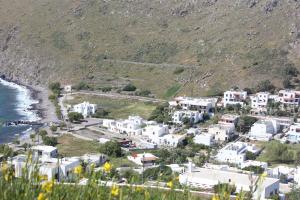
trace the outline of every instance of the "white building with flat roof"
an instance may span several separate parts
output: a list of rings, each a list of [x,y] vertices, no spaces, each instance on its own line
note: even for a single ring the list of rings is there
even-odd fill
[[[253,124],[250,130],[249,135],[250,139],[254,140],[267,141],[271,140],[272,139],[274,135],[278,133],[280,127],[276,120],[259,120]]]
[[[242,191],[250,191],[250,188],[253,184],[259,177],[254,175],[252,177],[248,174],[244,174],[235,172],[219,170],[203,168],[199,168],[194,171],[189,171],[185,173],[179,175],[179,180],[180,184],[185,185],[196,188],[209,188],[213,189],[213,185],[214,186],[220,183],[226,183],[235,185],[237,192]],[[271,178],[267,177],[262,179],[261,188],[255,191],[254,195],[254,199],[258,199],[262,200],[267,199],[274,195],[279,193],[279,179]]]
[[[216,124],[212,124],[214,125],[210,125],[208,129],[208,132],[210,135],[214,135],[215,141],[220,142],[228,141],[232,138],[234,137],[235,133],[235,129],[234,125],[230,125]]]
[[[261,150],[255,147],[257,146],[254,145],[242,142],[234,142],[226,145],[226,146],[219,150],[215,158],[216,158],[217,161],[224,163],[230,163],[240,165],[246,160],[246,152],[248,151],[253,153],[256,154]]]
[[[213,135],[206,133],[202,133],[204,134],[200,134],[196,135],[193,139],[193,142],[196,144],[201,144],[206,146],[210,146],[209,147],[213,145],[215,143],[215,139],[214,135]]]
[[[300,123],[296,123],[292,125],[291,125],[287,134],[287,140],[294,143],[298,143],[300,140]]]
[[[268,92],[259,92],[254,95],[250,96],[251,100],[251,107],[254,109],[260,110],[264,110],[265,111],[267,107],[268,102],[270,93]]]
[[[237,115],[229,114],[225,114],[223,115],[222,115],[218,122],[220,124],[227,125],[231,125],[236,126],[239,120],[239,116]]]
[[[293,90],[289,90],[288,89],[284,90],[280,90],[278,94],[278,99],[277,99],[280,103],[291,106],[299,106],[300,98],[300,91]]]
[[[192,123],[197,123],[203,120],[203,113],[199,112],[200,111],[183,110],[177,110],[179,111],[175,111],[172,116],[172,122],[178,124],[182,124],[185,118],[186,118]]]
[[[239,105],[244,106],[244,101],[246,100],[247,96],[247,92],[242,90],[231,90],[224,92],[223,100],[223,104],[225,108],[228,105],[234,105],[241,104]]]
[[[32,153],[33,153],[33,157],[38,159],[42,159],[44,160],[52,158],[56,158],[58,154],[58,151],[56,147],[44,145],[39,145],[31,147]]]
[[[156,137],[160,137],[164,135],[169,134],[169,129],[168,125],[160,124],[156,124],[158,125],[151,125],[147,126],[142,129],[142,135],[147,136],[150,138]]]
[[[122,120],[103,119],[103,121],[102,126],[113,132],[123,134],[127,134],[132,136],[141,135],[142,133],[142,128],[145,124],[146,126],[146,121],[141,118],[142,117],[136,116],[129,116],[128,119]]]
[[[193,110],[198,111],[204,113],[210,113],[215,106],[217,101],[217,98],[202,98],[184,97],[177,97],[173,100],[175,101],[170,101],[169,104],[173,108],[178,106],[185,110]]]
[[[95,113],[97,109],[97,105],[95,104],[91,104],[88,102],[82,102],[84,103],[77,104],[73,106],[73,110],[74,112],[81,113],[84,117],[85,118],[94,114],[95,114]]]

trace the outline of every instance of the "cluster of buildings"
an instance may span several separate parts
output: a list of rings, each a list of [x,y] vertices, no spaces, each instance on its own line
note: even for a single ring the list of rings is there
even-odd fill
[[[106,156],[102,154],[87,154],[83,156],[79,157],[72,157],[58,158],[58,151],[56,147],[39,145],[40,146],[34,146],[31,148],[32,156],[28,158],[28,155],[23,155],[21,154],[14,157],[8,159],[8,163],[14,167],[15,171],[15,177],[22,177],[23,170],[26,166],[29,172],[38,169],[40,176],[46,177],[49,181],[53,180],[64,181],[70,181],[74,179],[74,169],[79,166],[80,166],[82,161],[88,166],[92,164],[96,166],[102,165],[106,160]]]
[[[138,139],[140,144],[142,144],[146,147],[152,148],[164,146],[175,147],[179,144],[186,138],[186,134],[179,134],[171,133],[168,125],[162,124],[157,123],[153,121],[149,121],[145,120],[138,116],[129,116],[128,119],[122,120],[103,119],[102,126],[106,128],[110,131],[114,133],[124,134],[124,135]]]

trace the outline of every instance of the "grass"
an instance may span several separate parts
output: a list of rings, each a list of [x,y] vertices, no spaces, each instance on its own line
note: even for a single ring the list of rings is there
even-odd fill
[[[122,118],[126,118],[131,115],[138,115],[146,119],[151,115],[152,111],[156,108],[157,104],[153,103],[142,102],[137,100],[121,99],[114,99],[106,97],[93,96],[87,95],[79,95],[81,96],[76,95],[73,100],[66,101],[65,103],[67,103],[73,105],[80,102],[87,101],[94,103],[98,105],[98,107],[102,108],[108,111],[109,113],[107,117],[117,119]]]
[[[180,84],[176,84],[174,85],[167,90],[164,96],[165,98],[169,98],[175,96],[177,92],[181,87],[181,85]]]
[[[126,166],[130,167],[134,167],[138,166],[134,163],[128,160],[127,158],[123,157],[119,158],[115,158],[111,157],[110,159],[109,157],[110,162],[114,168],[123,167],[121,166],[126,167],[124,166],[128,167]]]
[[[75,137],[74,136],[65,134],[64,136],[58,137],[58,143],[57,147],[59,152],[64,156],[79,156],[83,155],[87,153],[96,153],[98,152],[99,144],[98,142],[90,141],[83,140]]]

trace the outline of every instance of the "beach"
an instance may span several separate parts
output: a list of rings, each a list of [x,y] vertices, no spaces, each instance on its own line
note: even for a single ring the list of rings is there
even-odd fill
[[[34,121],[38,121],[42,122],[47,123],[55,121],[58,121],[58,119],[55,112],[55,108],[53,104],[48,98],[50,94],[49,90],[47,88],[40,86],[27,85],[18,83],[13,81],[9,80],[0,79],[0,83],[9,87],[10,87],[14,88],[18,90],[18,93],[17,98],[19,102],[18,109],[17,107],[19,113],[25,116],[23,120]]]

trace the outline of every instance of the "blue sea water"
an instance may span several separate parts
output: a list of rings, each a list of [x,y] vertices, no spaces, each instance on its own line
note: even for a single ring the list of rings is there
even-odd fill
[[[28,125],[12,126],[8,127],[4,125],[4,121],[23,120],[31,120],[30,114],[32,115],[36,114],[30,111],[26,110],[30,108],[30,102],[28,102],[28,97],[23,98],[19,95],[26,95],[30,91],[26,92],[26,88],[12,83],[0,81],[0,86],[0,139],[0,143],[6,143],[11,142],[15,139],[19,139],[25,134],[26,130],[28,131],[31,127]]]

